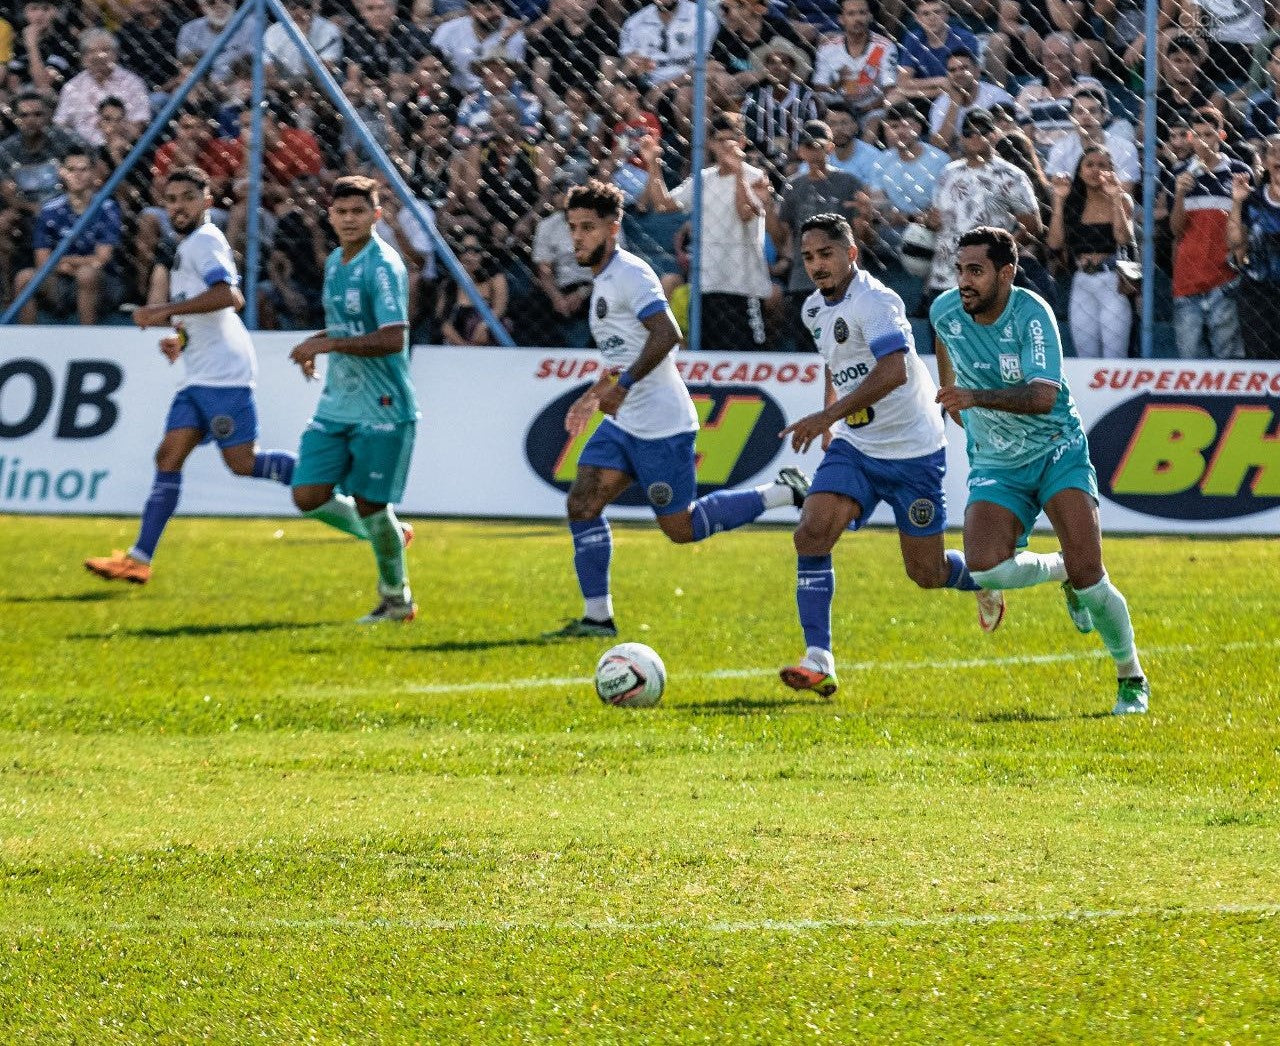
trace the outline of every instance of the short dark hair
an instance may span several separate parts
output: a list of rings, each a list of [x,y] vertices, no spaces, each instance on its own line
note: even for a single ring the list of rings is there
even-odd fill
[[[1225,120],[1220,110],[1213,105],[1203,105],[1195,108],[1188,117],[1188,125],[1193,126],[1199,124],[1211,124],[1221,132],[1225,127]]]
[[[961,235],[957,242],[957,251],[965,247],[974,246],[986,247],[988,256],[998,270],[1008,265],[1012,265],[1016,268],[1018,256],[1016,241],[1010,232],[1001,228],[990,226],[979,226]]]
[[[833,212],[825,212],[810,217],[803,222],[800,229],[801,237],[805,233],[812,230],[822,231],[831,239],[846,243],[853,243],[853,236],[852,229],[847,219],[841,215]]]
[[[968,47],[960,46],[949,52],[946,57],[946,62],[950,63],[950,60],[956,57],[961,57],[968,60],[972,63],[977,64],[977,58],[973,52]]]
[[[53,101],[45,92],[33,87],[25,87],[14,97],[14,108],[24,102],[39,102],[48,112],[53,109]]]
[[[569,190],[566,200],[565,210],[576,209],[588,209],[600,217],[612,221],[620,221],[623,215],[624,195],[621,189],[614,185],[593,178],[584,185],[576,186]]]
[[[1105,116],[1109,111],[1109,101],[1105,90],[1100,87],[1086,86],[1076,90],[1072,96],[1073,104],[1076,99],[1085,98],[1092,99],[1100,104],[1102,111]]]
[[[330,204],[335,203],[338,199],[351,198],[360,198],[365,200],[371,207],[376,208],[380,205],[379,188],[377,181],[370,177],[362,175],[345,175],[334,181],[330,196]]]
[[[122,99],[114,95],[110,95],[103,98],[96,107],[96,111],[100,113],[107,108],[116,108],[127,112],[127,107]]]
[[[712,134],[730,131],[740,135],[743,130],[743,119],[740,113],[731,111],[721,111],[714,115],[711,122]]]
[[[832,113],[841,113],[857,120],[857,115],[853,108],[848,102],[842,98],[829,102],[826,107],[826,113],[828,117]]]
[[[167,182],[182,181],[192,184],[203,193],[208,194],[210,185],[210,179],[207,173],[201,168],[195,165],[185,165],[170,171],[167,177]]]

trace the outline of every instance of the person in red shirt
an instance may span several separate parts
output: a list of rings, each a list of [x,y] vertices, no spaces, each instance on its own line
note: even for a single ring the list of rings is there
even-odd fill
[[[323,160],[319,140],[309,131],[283,124],[275,114],[266,109],[263,114],[263,179],[280,187],[289,187],[299,178],[306,176],[319,177],[323,172]],[[247,175],[248,149],[251,132],[251,110],[247,108],[240,115],[240,136],[233,140],[223,140],[221,154],[207,171],[212,178],[225,178],[234,180]]]

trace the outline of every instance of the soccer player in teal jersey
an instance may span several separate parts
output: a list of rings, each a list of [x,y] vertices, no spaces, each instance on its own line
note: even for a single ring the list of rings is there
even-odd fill
[[[984,588],[1002,590],[1027,587],[1048,581],[1061,581],[1072,620],[1082,633],[1096,629],[1117,665],[1118,693],[1113,715],[1147,712],[1150,690],[1138,657],[1126,599],[1112,584],[1103,565],[1096,479],[1080,417],[1062,373],[1062,351],[1057,326],[1050,307],[1035,293],[1013,286],[1018,252],[1012,235],[1001,228],[979,227],[959,237],[956,267],[959,286],[937,297],[929,314],[936,333],[940,386],[938,401],[965,430],[970,470],[964,530],[965,557],[973,579]],[[1061,552],[1046,555],[1019,550],[1043,508],[1061,543]]]
[[[326,262],[323,296],[327,329],[296,345],[290,356],[308,379],[314,378],[316,356],[330,353],[324,388],[313,417],[301,439],[298,464],[293,476],[293,499],[303,513],[371,542],[378,568],[380,604],[359,622],[411,621],[416,613],[406,575],[404,549],[413,532],[399,522],[391,505],[403,496],[419,413],[409,371],[407,272],[399,254],[372,231],[381,214],[376,181],[362,176],[345,176],[334,182],[328,216],[340,243]]]

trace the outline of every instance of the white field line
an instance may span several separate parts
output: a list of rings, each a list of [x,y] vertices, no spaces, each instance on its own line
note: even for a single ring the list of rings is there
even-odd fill
[[[1168,907],[1144,907],[1124,909],[1071,909],[1054,912],[961,913],[921,917],[781,919],[700,922],[691,920],[619,921],[611,919],[572,921],[318,917],[295,919],[279,917],[180,919],[94,923],[96,931],[142,933],[301,930],[387,930],[452,932],[471,931],[619,934],[662,932],[723,934],[728,935],[757,933],[798,934],[849,930],[865,931],[984,926],[1013,926],[1035,924],[1244,916],[1272,917],[1280,915],[1280,903]],[[74,919],[49,923],[0,924],[5,935],[81,931],[85,928]]]
[[[1109,656],[1104,649],[1048,654],[1032,654],[990,658],[915,661],[864,661],[837,664],[840,674],[859,672],[895,672],[948,671],[996,667],[1036,665],[1103,659]],[[429,695],[466,693],[487,691],[502,692],[590,685],[591,677],[532,677],[522,679],[430,684],[411,684],[395,687],[393,692]],[[1272,640],[1203,644],[1178,644],[1139,648],[1141,655],[1188,654],[1208,652],[1227,653],[1249,650],[1280,649],[1280,638]],[[776,668],[719,669],[679,675],[680,682],[706,680],[745,679],[777,675]]]

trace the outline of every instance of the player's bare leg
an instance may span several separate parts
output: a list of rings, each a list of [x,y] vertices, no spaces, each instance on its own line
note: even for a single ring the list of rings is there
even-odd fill
[[[1112,714],[1145,713],[1148,708],[1150,690],[1136,650],[1132,625],[1125,598],[1110,582],[1103,563],[1097,506],[1089,494],[1080,489],[1068,488],[1053,496],[1044,508],[1061,542],[1067,577],[1064,587],[1070,609],[1072,603],[1085,612],[1116,663],[1119,693]]]
[[[831,557],[832,550],[848,526],[861,517],[862,506],[852,498],[831,492],[809,494],[803,505],[800,521],[792,537],[797,556],[797,577],[796,600],[799,617],[806,643],[806,655],[796,664],[780,669],[780,679],[792,689],[812,692],[829,698],[838,689],[831,637],[831,609],[834,592],[834,573]]]
[[[110,556],[88,558],[84,564],[89,571],[106,580],[118,580],[144,585],[151,576],[151,560],[166,525],[176,509],[181,491],[181,470],[187,458],[203,439],[204,433],[199,428],[176,428],[166,432],[155,454],[156,474],[151,491],[143,511],[139,536],[128,552],[117,550]]]
[[[611,638],[617,635],[609,586],[609,574],[612,552],[611,528],[603,515],[604,510],[634,482],[633,477],[624,471],[581,464],[567,497],[566,508],[574,544],[574,566],[584,601],[582,618],[570,620],[563,628],[542,634],[544,639],[577,638]]]
[[[910,579],[920,587],[926,589],[951,588],[975,593],[980,628],[987,633],[994,632],[1002,622],[1005,612],[1005,602],[1002,592],[980,588],[972,578],[963,555],[956,550],[945,549],[945,534],[927,535],[914,535],[899,531],[900,548],[905,571]]]

